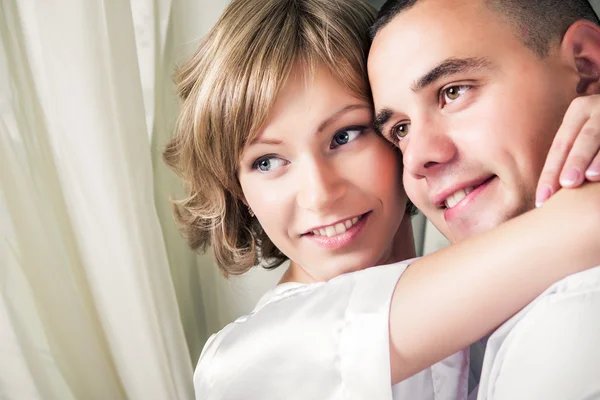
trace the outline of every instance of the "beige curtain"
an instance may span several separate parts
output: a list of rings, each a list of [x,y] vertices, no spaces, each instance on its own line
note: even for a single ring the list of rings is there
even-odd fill
[[[172,79],[174,64],[191,52],[224,8],[226,0],[130,0],[58,1],[0,0],[0,399],[25,399],[193,399],[192,370],[207,336],[252,307],[258,296],[279,277],[262,271],[226,283],[218,274],[207,257],[197,257],[186,248],[172,219],[166,194],[180,191],[177,181],[160,162],[160,151],[171,131],[177,108]]]

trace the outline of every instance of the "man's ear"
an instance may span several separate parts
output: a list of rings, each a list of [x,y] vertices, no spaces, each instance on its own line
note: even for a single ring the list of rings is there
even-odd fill
[[[564,36],[561,45],[561,53],[569,59],[569,64],[573,65],[579,79],[576,90],[579,95],[600,94],[600,27],[590,21],[580,20],[571,25]]]

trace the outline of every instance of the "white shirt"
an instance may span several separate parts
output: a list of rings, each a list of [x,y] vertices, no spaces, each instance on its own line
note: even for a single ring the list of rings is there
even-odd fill
[[[390,382],[389,327],[389,306],[396,283],[410,262],[372,268],[340,276],[325,283],[280,285],[262,299],[252,313],[237,320],[210,338],[203,350],[194,375],[196,398],[204,400],[241,399],[249,400],[364,399],[451,400],[464,400],[467,396],[468,372],[468,351],[460,352],[393,387]]]
[[[587,271],[572,275],[555,284],[492,334],[487,345],[479,391],[478,400],[585,400],[600,399],[600,266]]]

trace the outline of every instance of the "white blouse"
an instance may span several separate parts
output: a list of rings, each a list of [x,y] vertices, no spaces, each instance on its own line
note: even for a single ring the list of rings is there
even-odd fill
[[[456,354],[393,387],[390,383],[389,326],[389,306],[396,283],[411,261],[345,274],[327,282],[308,284],[291,283],[279,285],[262,298],[252,313],[238,319],[210,338],[204,348],[194,375],[196,399],[298,400],[315,399],[386,399],[441,400],[466,399],[468,382],[468,350]]]

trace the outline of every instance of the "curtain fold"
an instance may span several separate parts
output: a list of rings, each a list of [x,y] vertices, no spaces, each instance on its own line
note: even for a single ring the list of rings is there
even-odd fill
[[[2,398],[83,399],[193,399],[191,356],[187,348],[164,238],[154,202],[154,181],[149,123],[153,122],[155,71],[139,67],[132,5],[128,2],[31,2],[3,1],[0,13],[2,85],[0,137],[0,171],[6,232],[3,228],[0,314],[6,323],[0,327],[2,337],[8,339],[0,363],[2,372],[0,393]],[[148,65],[158,65],[165,49],[171,6],[170,1],[137,1],[135,5],[156,13],[145,15],[141,25],[147,29],[144,45],[155,50]]]

